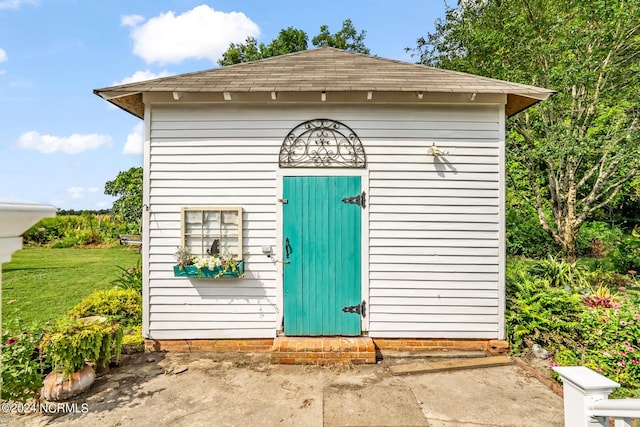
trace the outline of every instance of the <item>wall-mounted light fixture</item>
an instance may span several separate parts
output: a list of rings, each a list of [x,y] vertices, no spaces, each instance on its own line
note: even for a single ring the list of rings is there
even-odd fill
[[[435,157],[446,154],[445,152],[441,150],[437,147],[435,142],[432,143],[432,146],[429,147],[429,154]]]

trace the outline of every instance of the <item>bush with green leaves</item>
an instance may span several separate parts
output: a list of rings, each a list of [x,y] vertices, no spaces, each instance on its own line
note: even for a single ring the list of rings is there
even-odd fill
[[[578,234],[578,239],[577,243],[579,255],[584,256],[597,257],[601,257],[605,256],[616,248],[618,243],[623,236],[622,230],[617,227],[601,221],[593,221],[591,222],[585,222],[582,226]]]
[[[113,356],[115,363],[119,363],[121,353],[123,336],[123,328],[119,323],[108,319],[104,321],[63,318],[52,327],[45,332],[39,345],[41,353],[51,359],[51,366],[57,372],[61,372],[65,376],[69,376],[83,368],[87,362],[98,366],[107,367]]]
[[[142,301],[140,293],[134,289],[123,289],[116,288],[112,289],[97,291],[93,293],[79,303],[67,313],[70,318],[75,319],[92,316],[103,316],[117,321],[127,327],[134,326],[141,323],[142,319]]]
[[[112,282],[117,288],[122,289],[131,289],[136,290],[140,295],[142,292],[142,272],[141,263],[139,260],[136,265],[126,269],[118,265],[121,274],[119,278],[118,278]]]
[[[506,250],[509,255],[518,256],[522,256],[530,258],[541,258],[558,250],[550,236],[543,230],[539,223],[538,217],[533,209],[525,205],[518,205],[512,196],[508,199],[512,202],[507,204],[506,213]]]
[[[583,311],[580,320],[580,327],[575,346],[571,348],[561,347],[554,351],[552,362],[563,365],[582,365],[590,368],[621,384],[621,388],[615,392],[614,397],[640,397],[640,300],[630,301],[626,300],[621,307],[614,309],[600,307]]]
[[[548,280],[551,286],[558,288],[571,289],[578,291],[582,291],[589,286],[589,272],[587,268],[578,262],[568,262],[552,256],[548,256],[547,258],[539,261],[532,266],[529,271],[534,276]]]
[[[614,392],[614,397],[640,397],[640,288],[634,276],[602,271],[585,274],[589,285],[582,289],[568,285],[571,274],[565,262],[549,261],[545,264],[521,259],[509,259],[507,265],[507,297],[506,314],[507,336],[514,354],[523,355],[535,344],[541,345],[550,352],[549,364],[566,366],[575,365],[587,366],[620,383],[622,387]]]
[[[145,348],[145,340],[142,334],[142,325],[137,325],[132,328],[125,331],[125,334],[123,338],[123,348],[125,348],[127,352],[144,352]]]
[[[533,278],[525,274],[519,280],[510,283],[505,315],[507,328],[507,334],[512,350],[515,354],[522,354],[526,348],[534,344],[550,347],[564,344],[568,345],[572,344],[578,328],[580,315],[584,309],[580,296],[569,290],[552,286],[547,279]]]
[[[31,398],[36,397],[43,383],[42,382],[47,363],[39,358],[38,346],[42,335],[40,328],[36,326],[29,327],[21,326],[15,323],[2,331],[2,350],[0,356],[2,371],[1,399],[7,401],[24,402]]]
[[[632,234],[624,236],[618,243],[617,247],[609,254],[609,258],[617,271],[621,273],[624,273],[630,270],[640,271],[640,238],[633,233]]]
[[[131,227],[119,218],[103,214],[96,214],[89,212],[84,212],[79,215],[58,215],[53,218],[45,218],[32,227],[23,234],[23,240],[25,244],[50,245],[55,248],[64,248],[94,244],[115,243],[119,234],[126,234]]]

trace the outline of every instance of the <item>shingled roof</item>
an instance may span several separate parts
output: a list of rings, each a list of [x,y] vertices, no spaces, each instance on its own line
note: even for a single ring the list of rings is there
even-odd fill
[[[157,92],[202,93],[311,92],[390,92],[492,94],[507,94],[506,115],[511,116],[552,95],[554,91],[546,89],[399,61],[351,52],[328,47],[313,49],[220,68],[103,88],[94,90],[95,94],[139,117],[143,117],[142,93]]]

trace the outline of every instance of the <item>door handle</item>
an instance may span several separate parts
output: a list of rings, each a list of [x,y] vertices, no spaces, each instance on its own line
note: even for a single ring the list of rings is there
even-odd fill
[[[290,255],[292,252],[292,246],[291,248],[290,242],[288,238],[286,238],[285,241],[285,255],[287,260],[289,259]]]

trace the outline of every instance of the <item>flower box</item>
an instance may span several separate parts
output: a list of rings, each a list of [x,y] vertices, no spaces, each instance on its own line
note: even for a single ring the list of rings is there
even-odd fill
[[[224,269],[221,267],[216,267],[212,270],[206,267],[199,269],[194,265],[180,267],[179,265],[174,265],[174,277],[179,277],[211,278],[236,278],[242,276],[244,273],[244,261],[239,261],[236,268],[237,272],[230,271],[226,272],[219,276],[219,273]]]

